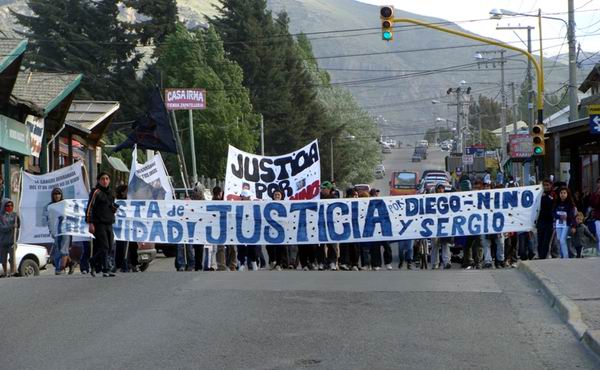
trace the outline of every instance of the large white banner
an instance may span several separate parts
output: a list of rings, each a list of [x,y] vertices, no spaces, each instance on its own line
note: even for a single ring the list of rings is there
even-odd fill
[[[226,200],[239,200],[241,192],[245,190],[251,194],[251,199],[270,199],[275,190],[280,189],[284,192],[285,199],[300,200],[318,199],[320,195],[320,157],[317,139],[301,149],[282,156],[261,156],[242,151],[232,146],[229,146],[224,192]]]
[[[82,162],[77,162],[72,165],[43,175],[32,175],[23,171],[23,179],[22,194],[20,199],[19,210],[22,222],[20,231],[19,242],[36,244],[43,243],[52,243],[53,240],[50,235],[46,219],[44,212],[46,207],[51,201],[51,193],[53,189],[57,187],[61,188],[64,199],[84,199],[88,198],[88,192],[82,171],[83,166]]]
[[[34,157],[39,158],[41,151],[42,144],[42,140],[44,129],[45,121],[43,117],[39,117],[28,115],[25,120],[25,124],[29,131],[30,135],[30,139],[31,155]]]
[[[362,198],[303,201],[194,201],[174,200],[166,201],[136,200],[118,201],[119,207],[114,228],[116,239],[141,242],[234,245],[238,244],[263,245],[337,243],[446,237],[527,231],[533,229],[538,214],[542,190],[540,186],[525,187],[472,192],[465,192],[377,198]],[[87,200],[69,200],[50,206],[52,217],[62,217],[57,233],[75,235],[87,235],[84,213]]]
[[[132,162],[128,184],[127,199],[151,199],[158,200],[173,199],[174,192],[171,184],[161,155],[158,153],[151,159],[141,165],[137,163],[137,151],[135,147],[132,153]]]

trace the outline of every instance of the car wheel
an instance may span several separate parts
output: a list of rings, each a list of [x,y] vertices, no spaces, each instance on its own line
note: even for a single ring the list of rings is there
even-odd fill
[[[40,272],[39,267],[36,261],[32,259],[24,259],[21,263],[18,270],[20,276],[25,277],[27,277],[38,276]]]
[[[139,265],[139,270],[142,272],[146,271],[148,268],[150,264],[150,263],[146,262],[148,263],[143,263]]]

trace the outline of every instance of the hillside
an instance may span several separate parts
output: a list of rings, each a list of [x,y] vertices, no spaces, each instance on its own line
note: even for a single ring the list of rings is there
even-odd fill
[[[379,27],[378,7],[351,0],[269,0],[269,5],[274,13],[285,10],[291,19],[291,29],[292,33],[305,32],[311,40],[319,65],[331,74],[333,82],[349,89],[365,109],[375,115],[382,115],[395,127],[423,131],[424,127],[433,125],[433,116],[452,117],[451,109],[438,104],[432,111],[431,99],[449,102],[446,92],[449,87],[456,87],[462,79],[473,89],[472,95],[483,94],[494,97],[498,95],[500,70],[476,66],[473,56],[478,50],[491,50],[496,48],[436,31],[412,26],[401,26],[395,33],[395,40],[390,43],[382,42]],[[203,15],[215,15],[215,8],[211,5],[217,1],[179,0],[180,16],[192,26],[205,22]],[[551,92],[559,88],[568,79],[567,66],[549,57],[545,63],[546,69],[546,92]],[[525,73],[525,64],[522,57],[506,64],[506,82],[522,83]],[[6,30],[14,27],[6,12],[7,5],[0,6],[0,29]],[[396,17],[407,17],[437,23],[445,20],[405,12],[397,10]],[[25,10],[24,0],[0,0],[12,8]],[[590,71],[588,67],[579,73],[579,81]],[[455,23],[447,27],[460,28]],[[506,55],[514,55],[509,51]]]

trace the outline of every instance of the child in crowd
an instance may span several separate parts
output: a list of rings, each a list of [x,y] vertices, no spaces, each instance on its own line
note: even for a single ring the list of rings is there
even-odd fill
[[[572,237],[572,245],[575,249],[577,254],[577,258],[582,258],[582,251],[584,244],[584,240],[586,237],[592,240],[597,241],[596,237],[592,234],[584,223],[584,216],[582,212],[578,212],[576,218],[576,222],[575,231]]]

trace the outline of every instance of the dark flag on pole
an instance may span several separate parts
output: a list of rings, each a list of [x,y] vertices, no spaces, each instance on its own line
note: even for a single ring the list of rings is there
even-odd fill
[[[161,96],[159,89],[155,89],[150,96],[150,102],[147,114],[143,117],[137,120],[133,125],[133,130],[124,142],[118,145],[114,150],[116,152],[122,149],[131,148],[136,144],[139,149],[145,149],[156,150],[166,152],[177,153],[177,149],[175,139],[169,121],[168,114]]]

